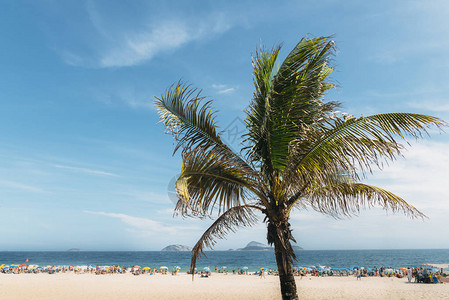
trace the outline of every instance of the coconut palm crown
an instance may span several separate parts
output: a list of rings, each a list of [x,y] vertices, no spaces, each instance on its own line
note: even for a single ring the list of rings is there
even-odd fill
[[[246,113],[246,132],[243,137],[245,146],[238,152],[233,151],[224,141],[216,123],[212,102],[202,96],[200,91],[180,82],[171,86],[155,102],[165,129],[174,136],[176,153],[180,149],[182,156],[182,171],[175,185],[178,199],[174,212],[183,216],[204,217],[209,216],[215,219],[193,248],[191,264],[192,275],[198,258],[206,248],[212,248],[217,240],[240,227],[251,226],[258,222],[257,211],[266,217],[268,243],[274,245],[283,299],[297,299],[297,292],[291,264],[296,258],[291,244],[294,240],[289,222],[290,215],[294,209],[310,208],[333,217],[350,216],[358,213],[360,209],[378,206],[394,212],[399,211],[413,218],[423,218],[423,214],[400,197],[382,188],[360,182],[372,169],[392,160],[402,152],[403,146],[395,139],[417,138],[426,133],[429,126],[446,126],[443,121],[435,117],[412,113],[387,113],[358,117],[337,112],[340,103],[324,101],[325,93],[335,86],[327,79],[333,70],[329,63],[335,51],[335,44],[329,37],[309,38],[302,39],[279,66],[277,60],[281,46],[268,50],[262,48],[253,55],[253,77],[255,92]]]

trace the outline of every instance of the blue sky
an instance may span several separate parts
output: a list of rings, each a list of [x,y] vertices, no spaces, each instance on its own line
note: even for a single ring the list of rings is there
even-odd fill
[[[449,58],[446,53],[449,46],[449,3],[444,1],[285,1],[275,4],[270,1],[138,1],[44,1],[3,1],[0,5],[0,31],[2,39],[0,50],[0,212],[1,250],[62,250],[73,248],[88,250],[156,250],[173,243],[192,245],[211,221],[173,219],[173,202],[169,196],[169,183],[180,170],[180,157],[172,155],[172,138],[164,133],[152,100],[178,79],[188,81],[215,100],[214,105],[220,111],[218,120],[223,130],[240,118],[252,95],[251,55],[261,43],[270,47],[283,42],[282,59],[306,33],[311,37],[333,35],[338,48],[332,78],[339,85],[327,98],[343,102],[343,111],[356,115],[395,111],[428,113],[449,121]],[[414,142],[402,159],[368,177],[367,181],[387,188],[406,199],[430,217],[424,222],[374,209],[347,220],[335,220],[310,211],[297,211],[292,218],[294,233],[300,245],[307,249],[443,248],[449,248],[447,221],[449,206],[446,189],[449,176],[449,136],[435,131],[430,138]],[[238,248],[253,240],[265,242],[265,225],[261,224],[252,229],[242,230],[217,244],[216,249]]]

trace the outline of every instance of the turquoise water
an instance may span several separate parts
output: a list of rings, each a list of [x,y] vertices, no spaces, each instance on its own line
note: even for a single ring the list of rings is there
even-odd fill
[[[58,252],[42,251],[36,252],[28,251],[24,252],[6,251],[0,253],[0,264],[22,264],[28,259],[27,264],[48,265],[117,265],[128,266],[135,265],[157,267],[164,265],[170,268],[174,266],[180,266],[183,271],[187,270],[190,263],[190,252],[131,251],[90,251],[70,252],[64,251]],[[421,265],[425,263],[449,263],[449,249],[409,250],[305,250],[297,252],[298,261],[294,264],[299,267],[316,266],[320,265],[341,268],[358,266],[373,267],[387,266],[395,268]],[[228,270],[246,267],[251,271],[257,270],[263,267],[277,269],[273,251],[210,251],[198,261],[198,269],[206,267],[212,268],[226,266]]]

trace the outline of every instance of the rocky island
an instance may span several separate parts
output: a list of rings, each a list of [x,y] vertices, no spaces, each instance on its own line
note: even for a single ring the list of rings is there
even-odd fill
[[[174,245],[171,245],[167,246],[160,251],[173,252],[191,251],[192,251],[192,248],[188,246],[183,245],[179,245],[178,244]]]
[[[265,244],[254,241],[250,241],[244,248],[240,248],[235,250],[229,249],[229,251],[273,251],[274,249],[274,247],[269,246]],[[304,249],[296,245],[292,245],[292,247],[294,251],[302,250]]]
[[[67,252],[80,252],[81,250],[77,248],[70,248],[72,249],[68,249]]]

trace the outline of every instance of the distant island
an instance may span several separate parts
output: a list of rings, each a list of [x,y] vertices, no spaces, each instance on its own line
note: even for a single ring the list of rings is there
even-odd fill
[[[162,249],[161,251],[172,252],[190,251],[192,251],[192,248],[188,246],[182,245],[169,245]]]
[[[275,249],[274,248],[265,244],[254,241],[250,241],[244,248],[235,249],[237,250],[230,249],[227,251],[272,251]],[[299,250],[303,250],[303,248],[296,245],[292,245],[293,250],[297,251]]]
[[[254,241],[250,241],[244,248],[237,249],[237,250],[246,251],[261,251],[274,250],[274,248],[270,246]]]
[[[67,252],[80,252],[81,250],[77,248],[70,248],[72,249],[68,249]]]

